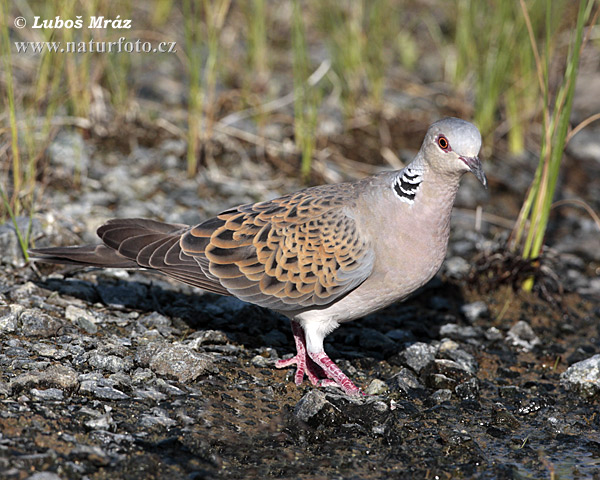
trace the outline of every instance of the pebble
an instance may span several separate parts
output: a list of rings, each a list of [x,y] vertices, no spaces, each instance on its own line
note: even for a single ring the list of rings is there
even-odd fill
[[[294,408],[294,415],[303,421],[307,423],[321,411],[326,405],[333,406],[326,398],[326,394],[322,390],[313,389],[301,398]]]
[[[135,360],[143,366],[147,366],[157,374],[175,378],[182,383],[193,381],[198,377],[213,370],[214,362],[214,357],[210,355],[197,352],[188,346],[181,344],[162,344],[155,342],[139,348]]]
[[[440,404],[446,401],[450,401],[452,396],[452,391],[448,389],[439,389],[429,396],[428,399],[427,404],[431,406]]]
[[[440,335],[456,340],[460,340],[465,341],[465,340],[481,338],[483,334],[482,330],[478,327],[460,325],[455,323],[446,323],[440,327]]]
[[[414,373],[410,370],[406,368],[402,368],[399,372],[390,378],[387,383],[391,392],[400,392],[405,394],[409,394],[412,390],[425,388],[424,387]]]
[[[460,307],[461,312],[470,323],[474,323],[478,320],[489,316],[489,309],[486,303],[482,301],[477,301],[471,303],[465,304]]]
[[[404,364],[418,373],[422,371],[426,367],[434,360],[437,351],[436,347],[430,344],[421,342],[416,342],[405,349],[400,353],[400,357]]]
[[[91,352],[87,361],[90,367],[103,370],[107,370],[113,372],[130,371],[133,367],[133,361],[131,357],[122,358],[115,355],[105,355],[95,352]]]
[[[101,381],[91,380],[85,380],[81,382],[79,391],[82,393],[89,393],[101,400],[124,400],[129,398],[128,395],[116,389],[109,385],[102,379]]]
[[[52,337],[57,335],[63,326],[63,323],[44,313],[31,309],[26,309],[19,314],[20,332],[24,335],[30,337]]]
[[[388,385],[383,381],[379,379],[373,379],[367,388],[365,390],[366,395],[382,395],[388,391],[389,389]]]
[[[537,336],[529,324],[524,321],[519,321],[507,332],[506,341],[513,346],[525,351],[531,351],[536,346],[541,344],[541,340]]]
[[[70,367],[63,365],[53,365],[42,371],[36,371],[19,375],[10,381],[10,387],[13,392],[17,392],[34,387],[41,386],[52,388],[57,388],[69,391],[76,389],[79,384],[77,373]]]
[[[576,392],[585,398],[591,398],[600,392],[600,354],[596,354],[588,359],[575,363],[569,367],[566,371],[561,374],[561,383],[568,389]]]

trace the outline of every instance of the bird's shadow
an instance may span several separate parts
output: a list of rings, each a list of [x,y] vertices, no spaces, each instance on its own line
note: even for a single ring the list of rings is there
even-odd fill
[[[82,300],[90,304],[103,304],[111,311],[138,311],[141,315],[157,312],[171,319],[175,327],[187,335],[191,332],[218,328],[229,340],[248,348],[273,347],[281,355],[295,352],[288,318],[265,308],[243,302],[235,298],[208,293],[183,285],[174,285],[162,276],[148,272],[132,272],[128,277],[120,278],[98,269],[63,270],[63,278],[43,277],[36,282],[39,287]],[[368,357],[383,359],[394,355],[402,348],[416,341],[430,341],[439,337],[439,327],[459,315],[459,306],[465,303],[458,285],[442,281],[437,278],[417,292],[406,302],[397,303],[357,321],[344,324],[327,338],[326,350],[334,357],[347,359]],[[91,271],[96,273],[95,277],[86,278]],[[394,341],[386,342],[385,335]]]

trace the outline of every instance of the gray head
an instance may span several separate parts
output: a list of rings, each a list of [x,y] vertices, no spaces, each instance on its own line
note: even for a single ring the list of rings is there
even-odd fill
[[[487,189],[487,180],[478,157],[482,142],[480,132],[473,124],[458,118],[448,117],[433,123],[428,130],[421,148],[423,158],[430,169],[438,173],[449,175],[461,175],[468,171],[472,172]]]

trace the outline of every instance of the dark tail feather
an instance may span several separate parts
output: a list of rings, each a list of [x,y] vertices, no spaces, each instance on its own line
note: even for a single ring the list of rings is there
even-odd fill
[[[28,250],[32,259],[48,263],[87,266],[93,266],[105,268],[140,268],[137,263],[119,254],[114,250],[104,245],[86,245],[85,246],[55,247]]]
[[[191,228],[186,225],[170,224],[144,219],[114,219],[99,227],[97,233],[105,244],[67,247],[57,247],[34,249],[29,251],[32,259],[49,263],[99,267],[104,268],[148,268],[157,270],[180,281],[215,293],[231,295],[216,279],[210,278],[203,270],[201,265],[203,262],[183,253],[179,244],[180,237]]]
[[[92,245],[33,249],[29,251],[32,259],[50,263],[100,267],[107,268],[138,268],[143,267],[137,261],[136,256],[142,248],[158,238],[164,238],[178,236],[189,228],[185,225],[162,223],[154,220],[131,218],[133,219],[112,219],[97,229],[97,233],[104,243],[103,245]]]

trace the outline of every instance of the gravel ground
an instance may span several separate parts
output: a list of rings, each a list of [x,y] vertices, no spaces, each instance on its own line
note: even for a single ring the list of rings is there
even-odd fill
[[[497,284],[494,276],[508,264],[492,262],[506,237],[504,217],[513,218],[530,175],[517,160],[486,165],[491,192],[485,193],[473,178],[465,178],[453,217],[450,251],[440,274],[408,301],[341,327],[326,339],[326,351],[368,395],[360,398],[347,397],[336,390],[293,385],[293,370],[275,370],[275,361],[293,353],[293,341],[287,320],[274,313],[233,299],[202,293],[157,275],[139,272],[68,269],[44,265],[24,265],[12,224],[0,227],[0,479],[229,478],[600,478],[600,294],[598,233],[595,223],[570,208],[555,215],[549,234],[554,250],[548,250],[536,294],[516,293],[509,284]],[[222,139],[218,165],[206,165],[196,179],[186,179],[182,166],[185,143],[171,139],[159,140],[155,146],[137,146],[124,153],[104,149],[75,133],[60,133],[48,150],[48,185],[31,230],[37,246],[95,242],[94,229],[108,218],[134,216],[157,218],[171,222],[196,223],[230,205],[269,198],[300,187],[270,164],[240,153],[228,138]],[[562,192],[576,191],[598,210],[598,161],[588,155],[590,138],[570,152]],[[484,205],[483,223],[475,222],[474,205]],[[75,167],[82,170],[81,185],[71,184]],[[569,165],[576,165],[583,172],[576,175]]]

